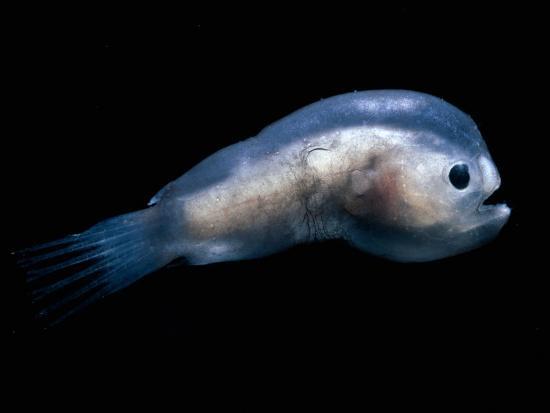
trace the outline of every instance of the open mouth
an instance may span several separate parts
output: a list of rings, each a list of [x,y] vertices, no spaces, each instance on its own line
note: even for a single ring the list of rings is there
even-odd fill
[[[499,212],[505,215],[510,215],[510,208],[504,203],[498,190],[499,186],[497,186],[480,204],[478,208],[478,212],[483,212],[492,211]]]

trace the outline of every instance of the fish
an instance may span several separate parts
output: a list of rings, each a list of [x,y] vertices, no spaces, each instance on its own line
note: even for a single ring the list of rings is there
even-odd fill
[[[422,262],[436,260],[470,251],[494,239],[509,219],[512,210],[505,204],[490,205],[485,202],[501,185],[500,176],[477,126],[471,117],[442,99],[423,93],[404,90],[371,90],[334,96],[306,106],[266,127],[257,135],[219,150],[161,189],[144,209],[105,220],[83,232],[25,249],[18,253],[18,262],[26,271],[31,298],[38,307],[37,316],[48,320],[48,325],[55,325],[96,301],[125,287],[176,260],[184,260],[187,265],[201,265],[229,261],[255,259],[282,251],[299,244],[325,240],[340,239],[369,254],[400,262]]]

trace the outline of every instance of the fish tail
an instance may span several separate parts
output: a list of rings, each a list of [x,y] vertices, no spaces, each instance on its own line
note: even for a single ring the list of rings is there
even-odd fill
[[[26,272],[29,291],[36,310],[36,317],[45,321],[46,325],[53,326],[78,312],[87,306],[106,296],[126,287],[148,274],[162,267],[175,258],[170,254],[163,235],[165,231],[157,207],[126,214],[102,221],[84,232],[28,248],[17,253],[18,263]]]

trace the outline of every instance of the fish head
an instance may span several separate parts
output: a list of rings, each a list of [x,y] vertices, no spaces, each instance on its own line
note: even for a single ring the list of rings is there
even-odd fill
[[[346,234],[350,242],[361,249],[397,261],[427,261],[444,258],[471,250],[485,244],[496,237],[509,218],[511,210],[506,204],[491,205],[485,202],[501,185],[500,175],[485,143],[472,119],[450,105],[445,103],[453,115],[445,117],[446,123],[442,126],[437,122],[428,123],[428,127],[418,127],[419,121],[409,128],[388,128],[393,134],[384,149],[368,153],[362,166],[349,172],[344,203],[347,219]]]

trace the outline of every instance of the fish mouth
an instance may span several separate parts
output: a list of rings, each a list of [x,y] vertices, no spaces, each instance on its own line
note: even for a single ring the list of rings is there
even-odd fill
[[[477,212],[485,216],[489,215],[489,218],[500,218],[504,220],[502,226],[506,222],[510,215],[511,211],[510,207],[504,202],[500,202],[499,195],[497,192],[500,186],[500,183],[494,187],[480,203],[477,209]],[[492,203],[496,201],[498,203]]]

